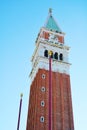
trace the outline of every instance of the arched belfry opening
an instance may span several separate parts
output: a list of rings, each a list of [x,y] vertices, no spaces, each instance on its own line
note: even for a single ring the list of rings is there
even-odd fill
[[[60,53],[59,58],[62,62],[63,59],[63,55],[64,54]]]
[[[48,50],[45,50],[44,52],[44,56],[47,57],[48,57]]]
[[[59,53],[55,52],[54,57],[54,59],[58,60],[58,54]]]

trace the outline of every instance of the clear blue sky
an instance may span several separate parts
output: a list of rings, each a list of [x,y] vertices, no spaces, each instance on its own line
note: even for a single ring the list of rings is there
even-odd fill
[[[87,56],[87,1],[85,0],[71,0],[73,1],[67,0],[24,0],[1,0],[0,3],[0,130],[16,130],[17,124],[18,112],[19,106],[20,94],[22,91],[24,95],[23,98],[23,102],[21,119],[20,130],[26,130],[26,124],[28,104],[29,92],[29,85],[30,83],[29,74],[31,70],[31,64],[30,60],[34,49],[35,47],[35,41],[38,33],[40,29],[44,24],[46,20],[48,14],[48,10],[50,7],[53,8],[53,15],[58,23],[60,27],[66,34],[65,38],[66,44],[70,46],[71,48],[69,58],[72,65],[70,69],[71,81],[72,93],[72,97],[74,117],[75,130],[87,130]]]

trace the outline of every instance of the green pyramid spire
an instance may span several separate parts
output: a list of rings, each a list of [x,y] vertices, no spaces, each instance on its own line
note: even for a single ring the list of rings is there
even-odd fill
[[[52,9],[50,7],[49,11],[49,15],[47,21],[45,25],[45,29],[46,27],[47,29],[59,32],[62,32],[61,29],[60,29],[52,15]]]

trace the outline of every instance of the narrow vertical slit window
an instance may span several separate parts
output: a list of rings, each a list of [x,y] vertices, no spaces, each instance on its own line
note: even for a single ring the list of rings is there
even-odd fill
[[[43,85],[41,88],[42,93],[43,92],[45,92],[45,87]]]
[[[44,107],[45,106],[45,102],[43,101],[41,101],[41,106]]]
[[[45,79],[45,74],[42,74],[42,79]]]
[[[41,116],[40,118],[40,122],[42,122],[43,124],[44,120],[44,116]]]

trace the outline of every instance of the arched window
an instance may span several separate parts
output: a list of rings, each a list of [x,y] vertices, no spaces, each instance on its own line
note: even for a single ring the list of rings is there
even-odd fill
[[[54,57],[57,61],[58,59],[58,54],[59,53],[55,52]]]
[[[61,52],[59,57],[62,62],[63,59],[63,54]]]
[[[47,57],[48,57],[48,50],[45,50],[44,52],[44,56]]]

